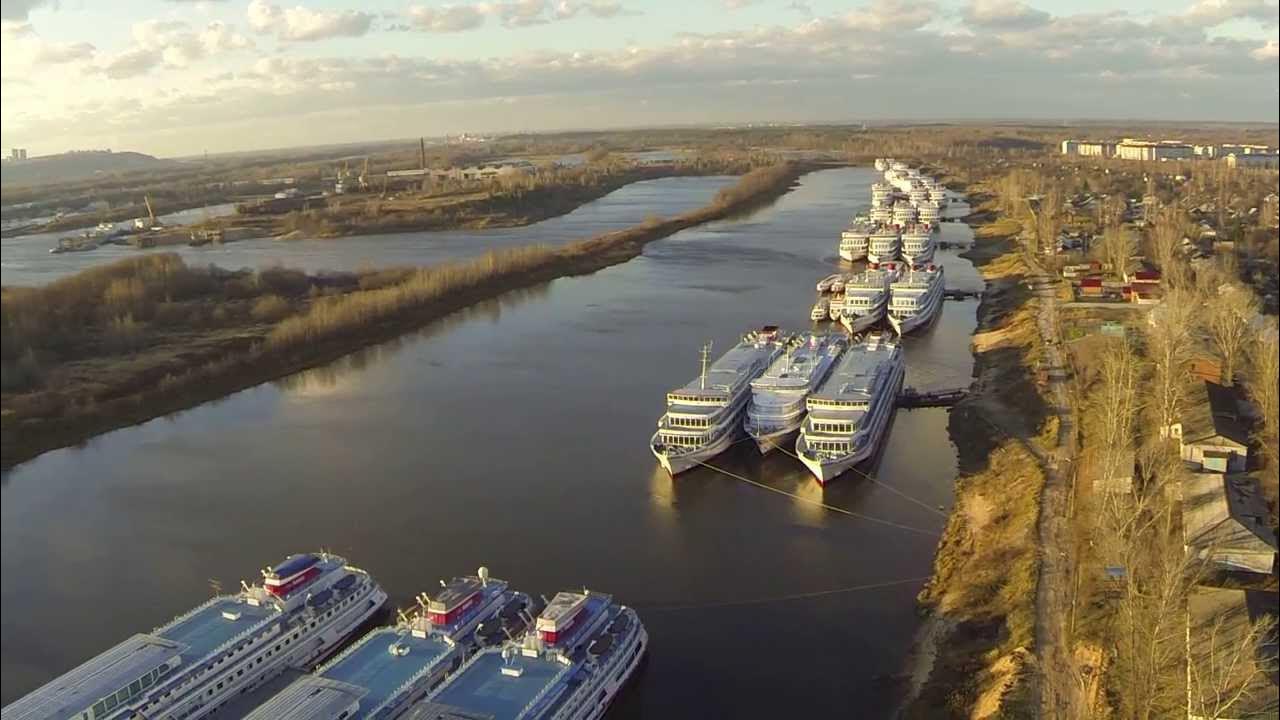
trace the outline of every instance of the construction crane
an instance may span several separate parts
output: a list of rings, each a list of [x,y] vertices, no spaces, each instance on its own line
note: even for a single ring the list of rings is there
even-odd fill
[[[147,219],[136,218],[134,222],[135,229],[140,230],[145,230],[152,229],[158,226],[158,222],[148,193],[144,197],[144,204],[147,210]]]

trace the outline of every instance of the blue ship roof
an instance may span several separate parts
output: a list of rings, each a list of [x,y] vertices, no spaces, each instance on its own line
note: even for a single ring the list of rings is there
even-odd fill
[[[312,565],[316,564],[319,560],[318,556],[312,553],[304,553],[290,556],[271,570],[279,577],[288,577],[301,571]]]
[[[390,628],[383,628],[368,635],[349,651],[319,672],[320,677],[364,688],[369,692],[360,703],[362,711],[367,712],[391,698],[399,688],[420,672],[450,656],[454,649],[436,637],[421,638]],[[388,650],[394,642],[409,650],[404,655],[394,654]]]
[[[263,621],[278,614],[273,606],[252,606],[233,597],[220,597],[169,625],[155,632],[156,636],[185,645],[181,653],[184,664],[197,663],[222,644],[253,627],[262,625]],[[239,615],[238,619],[230,619],[223,615],[224,611]]]
[[[497,720],[514,720],[545,689],[563,680],[573,667],[540,657],[534,658],[518,655],[505,662],[499,650],[488,650],[479,656],[430,699],[436,706],[452,706],[474,713],[491,716]],[[504,667],[515,668],[521,673],[518,677],[501,672]]]

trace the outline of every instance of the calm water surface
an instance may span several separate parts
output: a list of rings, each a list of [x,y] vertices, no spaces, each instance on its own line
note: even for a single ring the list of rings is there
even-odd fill
[[[420,265],[477,255],[490,249],[540,243],[556,245],[635,225],[650,215],[675,215],[707,204],[718,190],[737,180],[729,176],[675,177],[634,183],[561,216],[521,228],[357,236],[341,238],[282,241],[265,238],[194,248],[184,245],[140,250],[111,244],[89,252],[54,254],[47,253],[65,233],[21,236],[0,240],[3,251],[0,276],[3,285],[40,285],[85,268],[145,252],[177,252],[193,265],[213,264],[232,269],[279,265],[311,271],[342,270],[403,265]],[[192,210],[166,217],[176,223],[191,222],[199,218],[202,210]]]
[[[588,277],[564,279],[472,308],[407,337],[321,368],[40,457],[7,473],[3,486],[3,697],[6,702],[134,632],[147,630],[208,597],[210,579],[230,588],[284,554],[323,546],[370,570],[402,606],[438,580],[482,565],[534,594],[584,586],[610,592],[640,610],[652,640],[649,661],[613,712],[612,717],[801,717],[838,713],[872,717],[886,714],[917,622],[914,599],[930,569],[937,537],[843,515],[703,469],[669,479],[646,447],[667,390],[697,374],[700,343],[727,350],[744,329],[772,322],[805,329],[817,279],[832,271],[838,234],[852,212],[866,207],[872,170],[843,169],[809,174],[795,191],[752,216],[693,229],[648,246],[643,256]],[[822,491],[795,460],[778,453],[763,459],[746,442],[715,461],[720,467],[800,496],[936,534],[944,518],[851,474]],[[864,471],[931,506],[949,507],[956,464],[943,410],[899,411],[881,456]],[[936,325],[906,342],[910,385],[967,384],[976,303],[949,302]],[[951,287],[981,287],[972,267],[949,251],[940,253]],[[900,581],[897,585],[804,598],[786,596]],[[965,225],[947,223],[944,238],[969,239]]]

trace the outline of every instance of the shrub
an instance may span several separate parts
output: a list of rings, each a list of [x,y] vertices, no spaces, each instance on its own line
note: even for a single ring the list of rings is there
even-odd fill
[[[290,304],[278,295],[268,295],[256,300],[250,311],[251,318],[260,322],[275,322],[289,315],[292,311]]]

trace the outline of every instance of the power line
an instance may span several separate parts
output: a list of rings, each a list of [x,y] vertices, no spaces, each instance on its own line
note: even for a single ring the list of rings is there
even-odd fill
[[[696,459],[694,462],[733,478],[762,489],[806,503],[820,507],[826,510],[851,517],[933,537],[939,537],[939,532],[918,528],[855,512],[817,500],[806,498],[800,495],[768,485],[714,466]]]
[[[822,597],[923,582],[930,578],[927,576],[915,578],[866,584],[840,588],[770,597],[695,604],[671,605],[641,605],[632,607],[647,613],[658,612],[670,612],[703,609],[710,609],[730,607],[769,604]]]

